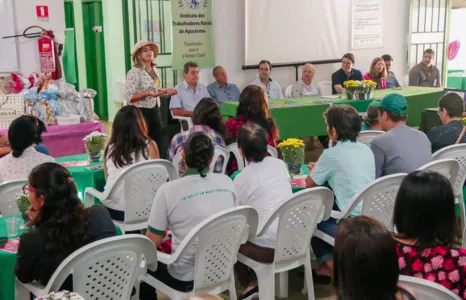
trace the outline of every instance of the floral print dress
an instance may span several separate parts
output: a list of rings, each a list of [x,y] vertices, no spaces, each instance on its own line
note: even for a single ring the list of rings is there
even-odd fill
[[[159,76],[155,67],[153,69],[155,74],[155,78],[152,78],[150,74],[146,70],[142,68],[133,67],[127,74],[126,80],[125,91],[125,99],[129,105],[133,105],[137,107],[144,108],[152,108],[156,106],[156,105],[160,107],[160,101],[158,97],[147,97],[139,101],[131,102],[132,95],[139,92],[153,92],[157,93],[160,88],[160,83]]]

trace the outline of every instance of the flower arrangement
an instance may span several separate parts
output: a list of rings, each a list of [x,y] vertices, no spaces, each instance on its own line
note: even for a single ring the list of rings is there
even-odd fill
[[[463,126],[466,126],[466,117],[462,117],[461,121]]]
[[[63,291],[59,292],[53,292],[48,294],[48,295],[35,298],[37,300],[85,300],[83,297],[76,293],[67,291]]]
[[[283,158],[288,167],[288,169],[292,176],[296,175],[301,173],[301,168],[304,161],[304,141],[299,139],[293,138],[289,138],[279,143],[277,147],[280,149],[283,155]]]
[[[28,213],[28,209],[31,204],[30,203],[28,195],[27,195],[23,193],[19,193],[16,197],[16,201],[18,209],[24,221],[28,221],[29,220]]]
[[[344,86],[346,90],[347,98],[351,100],[355,98],[356,95],[360,99],[367,99],[371,98],[371,94],[374,89],[375,89],[377,85],[374,81],[370,80],[364,80],[360,81],[354,80],[344,81]]]
[[[87,135],[83,140],[89,157],[89,161],[94,162],[100,161],[101,159],[101,153],[105,146],[107,135],[103,133],[96,131],[95,131]]]

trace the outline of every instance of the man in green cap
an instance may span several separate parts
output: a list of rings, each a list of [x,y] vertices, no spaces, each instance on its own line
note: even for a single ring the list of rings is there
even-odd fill
[[[424,133],[406,126],[408,107],[406,99],[402,94],[387,94],[380,102],[374,102],[370,104],[378,108],[378,120],[381,127],[386,133],[375,138],[371,144],[371,149],[374,153],[376,169],[376,178],[397,173],[409,173],[417,169],[432,160],[431,148],[431,144],[427,137]]]

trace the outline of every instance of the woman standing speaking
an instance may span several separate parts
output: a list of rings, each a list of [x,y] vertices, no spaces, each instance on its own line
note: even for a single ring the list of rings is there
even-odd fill
[[[160,147],[161,141],[161,128],[160,101],[159,97],[166,94],[173,95],[177,93],[176,89],[171,88],[165,89],[161,89],[161,84],[160,77],[156,69],[154,61],[159,52],[158,46],[152,42],[146,41],[140,41],[135,46],[132,55],[134,66],[127,74],[125,93],[125,98],[129,105],[133,105],[139,108],[143,115],[147,124],[149,135]]]

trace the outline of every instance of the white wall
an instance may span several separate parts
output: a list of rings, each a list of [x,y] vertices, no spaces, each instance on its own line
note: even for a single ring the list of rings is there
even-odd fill
[[[214,0],[214,9],[216,63],[225,66],[229,75],[229,81],[235,83],[242,89],[257,76],[257,70],[248,70],[244,71],[240,68],[244,63],[245,50],[244,7],[244,1],[236,0]],[[406,66],[406,55],[409,14],[409,0],[394,0],[390,1],[383,1],[384,7],[384,48],[351,51],[348,44],[348,49],[341,49],[341,54],[348,52],[354,53],[356,57],[356,63],[355,68],[360,69],[363,73],[367,72],[372,59],[387,53],[394,57],[393,68],[401,83],[403,76],[407,73]],[[282,88],[295,82],[295,68],[278,68],[272,70],[272,78],[281,84]],[[340,64],[316,65],[316,80],[331,80],[331,74],[340,68]],[[210,70],[201,70],[201,83],[209,83],[214,80]],[[264,49],[264,59],[267,59],[267,49]],[[348,4],[348,10],[342,9],[343,13],[350,13]],[[297,39],[304,38],[298,35]],[[277,43],[281,42],[278,37]],[[350,19],[346,14],[344,17]],[[305,19],[302,26],[306,24]],[[352,1],[346,0],[349,4]]]
[[[453,9],[451,13],[450,33],[449,42],[455,41],[456,40],[460,40],[461,44],[459,51],[455,59],[448,62],[448,70],[466,70],[466,35],[464,31],[466,24],[466,8],[461,9]]]
[[[16,31],[16,34],[21,34],[28,26],[40,26],[47,30],[53,30],[56,37],[55,40],[58,42],[64,42],[65,17],[64,16],[64,0],[14,0],[13,3],[14,18]],[[15,39],[18,46],[18,58],[20,71],[26,76],[33,72],[40,73],[40,65],[37,38],[27,39],[29,38],[20,37]],[[39,22],[36,13],[36,5],[48,5],[49,17],[48,22]],[[30,32],[37,32],[39,29],[34,29]]]

